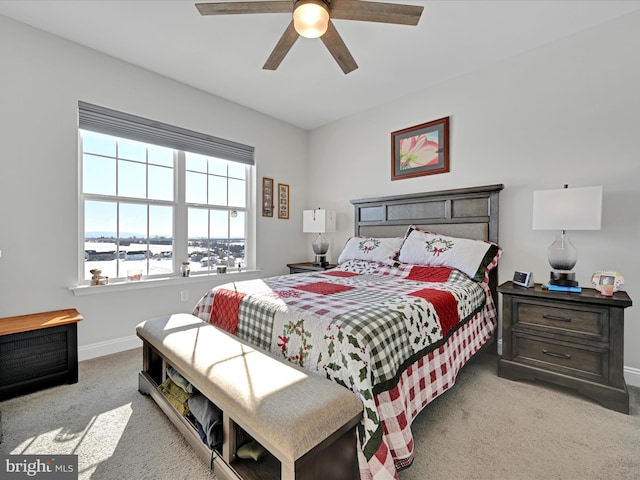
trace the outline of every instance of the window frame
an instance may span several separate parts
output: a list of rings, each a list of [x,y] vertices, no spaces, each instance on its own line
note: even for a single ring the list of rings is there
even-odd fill
[[[78,286],[90,285],[90,279],[85,277],[85,207],[87,201],[105,201],[113,203],[121,202],[146,205],[148,209],[152,205],[169,206],[173,207],[172,233],[173,237],[172,258],[172,272],[149,275],[144,274],[143,279],[157,280],[163,278],[175,278],[181,276],[180,270],[181,262],[189,260],[188,211],[190,207],[206,209],[207,211],[216,210],[244,212],[244,263],[243,270],[255,270],[255,233],[251,223],[256,220],[253,190],[254,184],[255,164],[253,160],[254,148],[209,136],[205,136],[208,140],[213,140],[214,148],[218,140],[225,149],[230,144],[235,147],[239,145],[242,154],[250,153],[250,162],[245,159],[238,160],[209,155],[201,149],[179,149],[172,146],[173,152],[173,201],[119,196],[117,190],[115,195],[93,194],[83,192],[84,167],[82,130],[85,130],[114,137],[141,142],[148,145],[165,146],[154,142],[117,134],[88,127],[80,120],[78,128],[78,192],[79,196],[78,223],[79,248],[78,253]],[[227,192],[227,205],[194,204],[186,202],[186,158],[185,151],[237,164],[244,164],[245,184],[245,207],[228,206],[229,192]],[[79,115],[82,116],[83,107],[95,108],[108,113],[114,112],[127,118],[139,119],[151,123],[153,127],[160,126],[202,136],[198,133],[103,108],[79,102]],[[217,275],[216,269],[209,269],[190,272],[193,277]],[[121,271],[118,264],[119,275],[108,283],[126,284],[126,272]],[[147,249],[150,241],[148,229],[149,219],[147,215]],[[148,168],[145,176],[148,181]],[[230,177],[227,169],[227,182]],[[118,242],[115,248],[121,248]],[[139,282],[128,282],[132,285]]]

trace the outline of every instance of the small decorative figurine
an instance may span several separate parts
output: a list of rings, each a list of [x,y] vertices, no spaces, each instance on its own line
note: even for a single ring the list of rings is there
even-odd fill
[[[90,272],[92,275],[90,285],[94,286],[95,285],[104,285],[108,284],[108,277],[106,276],[102,276],[102,271],[99,269],[91,269]]]
[[[190,274],[190,262],[186,261],[181,263],[181,275],[184,277],[188,277]]]

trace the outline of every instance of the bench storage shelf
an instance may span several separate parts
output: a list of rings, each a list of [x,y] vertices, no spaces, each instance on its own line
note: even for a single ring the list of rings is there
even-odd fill
[[[362,402],[347,389],[317,375],[307,372],[255,348],[191,315],[178,314],[145,321],[137,327],[137,334],[143,341],[143,368],[139,375],[139,390],[153,399],[203,460],[212,466],[218,480],[268,480],[359,479],[356,448],[356,426],[362,417]],[[166,368],[170,365],[222,411],[223,439],[221,451],[212,452],[202,441],[195,427],[171,405],[157,388],[166,378]],[[254,439],[266,449],[266,454],[258,461],[241,459],[236,456],[237,449],[249,438]]]

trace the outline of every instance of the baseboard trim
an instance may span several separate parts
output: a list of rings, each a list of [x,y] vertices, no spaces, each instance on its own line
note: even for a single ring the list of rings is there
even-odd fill
[[[629,367],[624,367],[624,377],[628,385],[636,387],[640,387],[640,369]]]
[[[142,346],[142,341],[135,335],[132,336],[106,341],[79,347],[78,350],[78,357],[79,361],[87,360],[132,349],[137,348]]]

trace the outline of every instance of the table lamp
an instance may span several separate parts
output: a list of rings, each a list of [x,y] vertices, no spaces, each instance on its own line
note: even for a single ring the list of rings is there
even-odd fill
[[[318,233],[318,236],[313,240],[312,246],[315,256],[314,265],[325,266],[327,263],[326,257],[329,247],[329,243],[323,234],[329,232],[334,232],[336,227],[336,219],[335,212],[331,210],[327,210],[318,208],[313,210],[303,210],[303,233]]]
[[[570,240],[567,231],[572,230],[599,230],[601,226],[602,196],[602,186],[571,188],[566,185],[561,189],[538,191],[533,191],[533,230],[559,230],[555,242],[548,248],[548,259],[552,269],[549,284],[558,286],[577,287],[578,283],[575,279],[575,273],[571,271],[577,262],[577,250]]]

